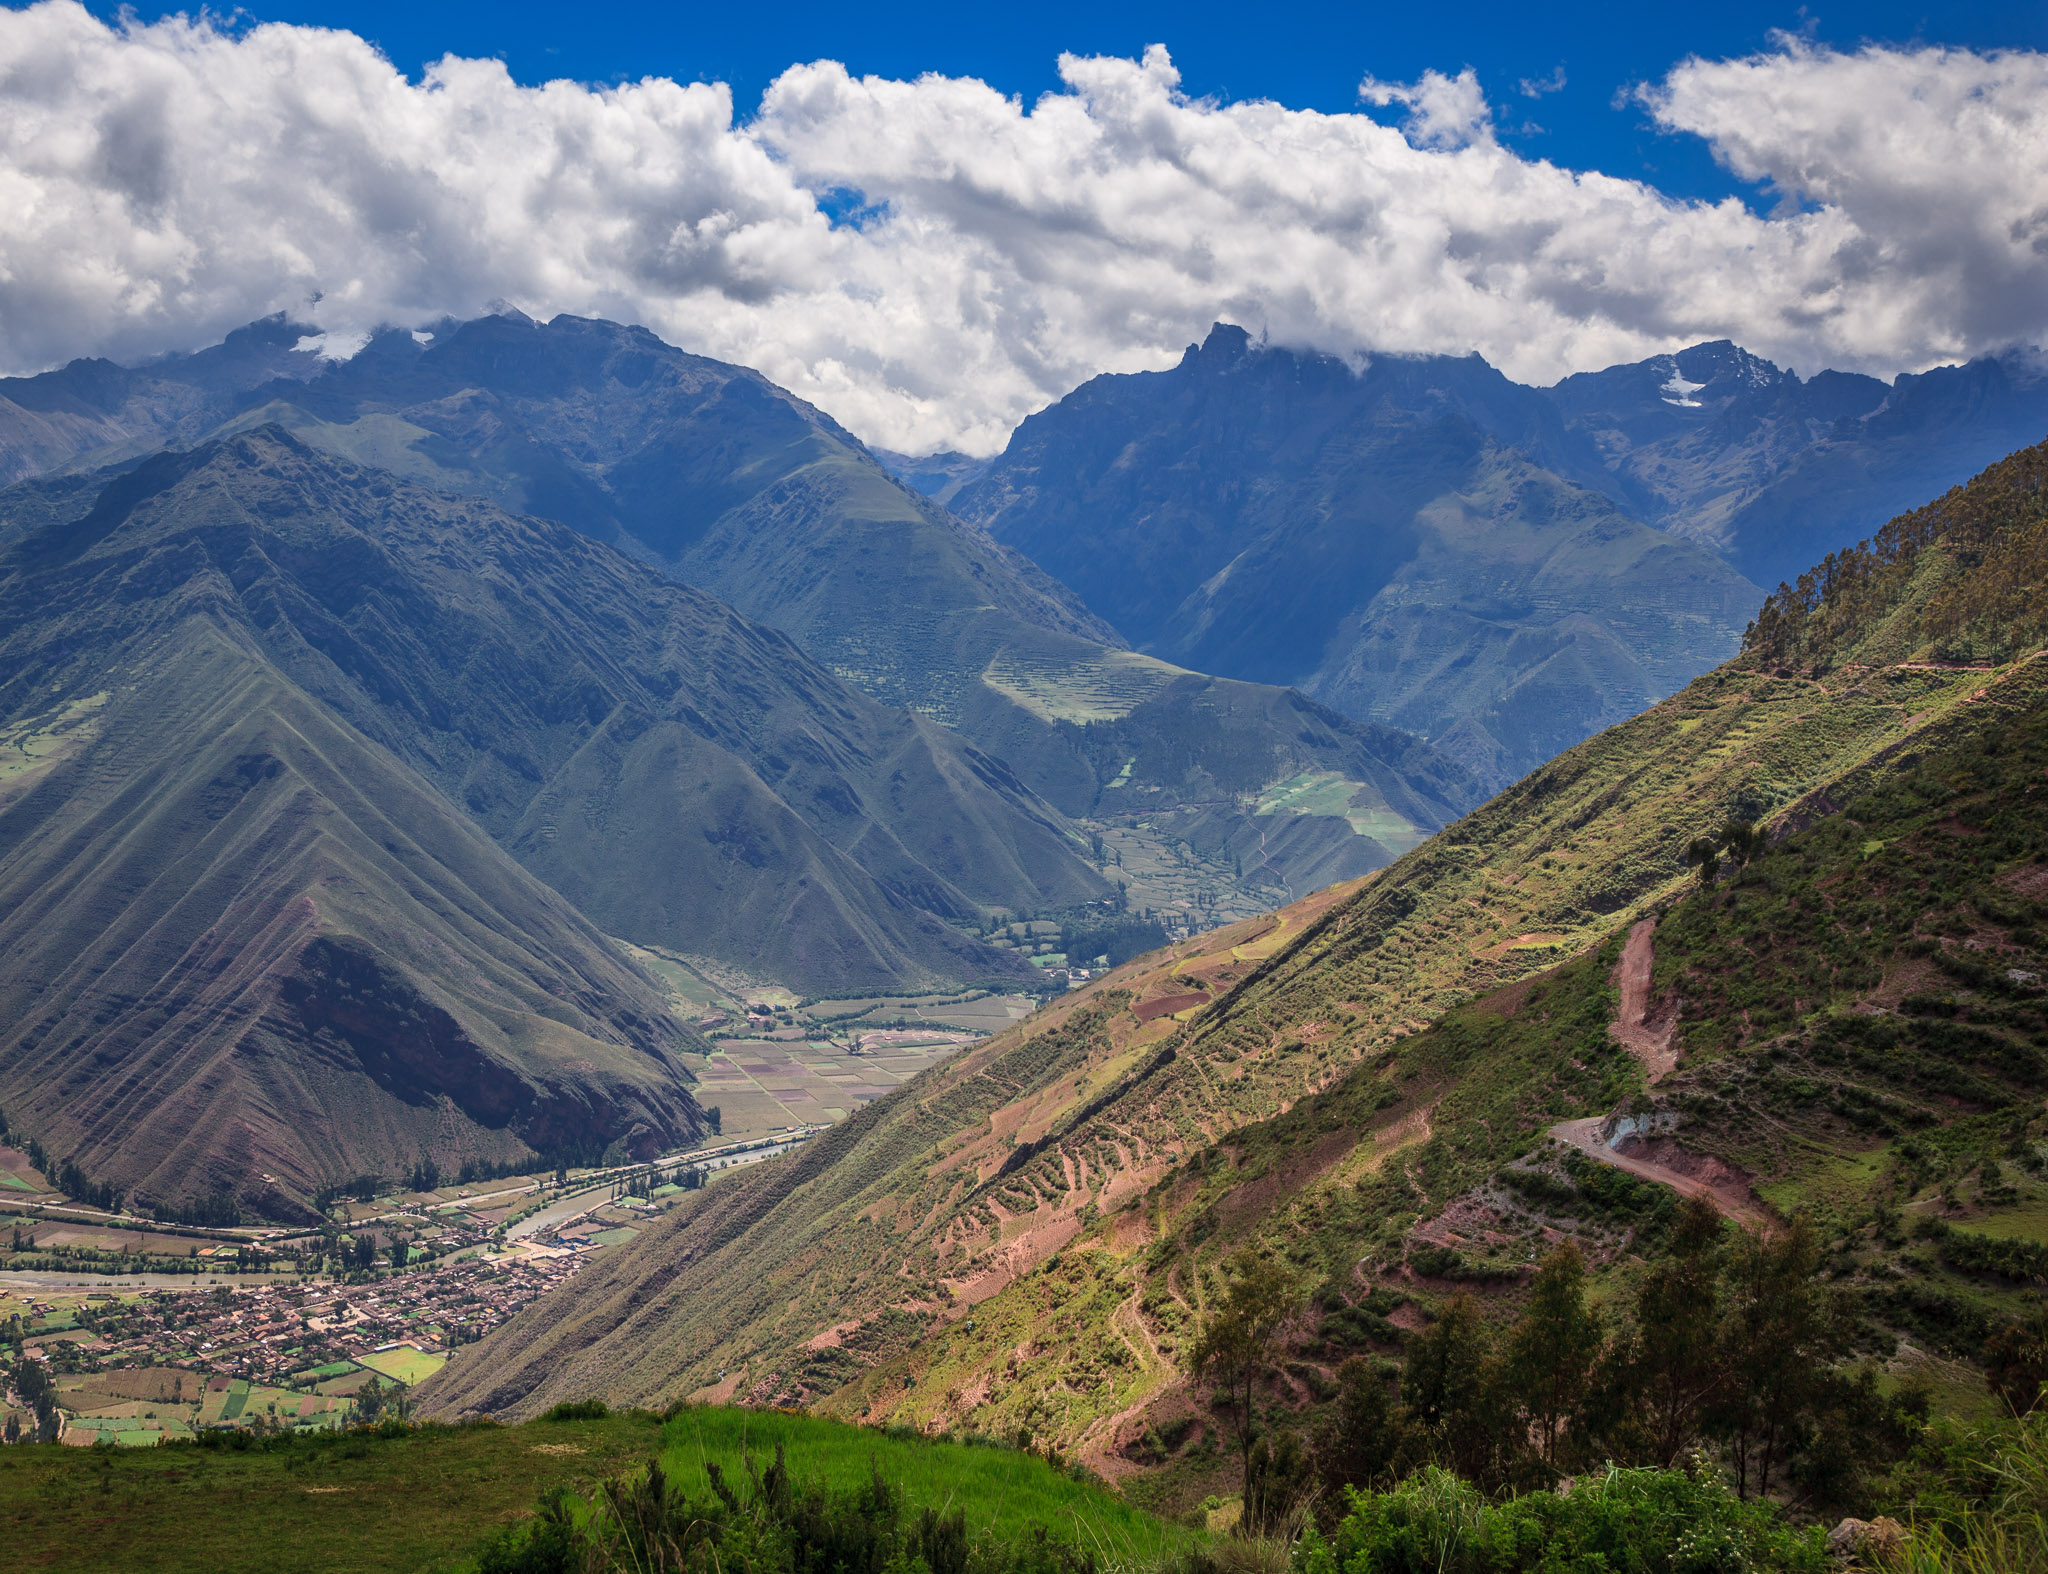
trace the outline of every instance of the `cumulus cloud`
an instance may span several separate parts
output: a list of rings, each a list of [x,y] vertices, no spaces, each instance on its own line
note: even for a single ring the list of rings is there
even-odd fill
[[[127,359],[202,342],[280,308],[312,315],[337,347],[381,323],[415,324],[507,299],[537,317],[564,311],[640,321],[688,349],[754,365],[888,447],[994,449],[1018,419],[1096,372],[1165,365],[1215,318],[1335,353],[1479,351],[1517,377],[1538,381],[1723,335],[1789,365],[1894,372],[2048,336],[2048,63],[2034,54],[1869,48],[1847,55],[1788,40],[1756,58],[1682,62],[1639,101],[1667,132],[1704,138],[1731,170],[1776,191],[1777,211],[1673,201],[1646,185],[1527,159],[1494,140],[1488,103],[1471,73],[1362,87],[1367,101],[1406,109],[1405,123],[1187,97],[1163,47],[1137,60],[1063,58],[1063,89],[1028,105],[968,79],[858,80],[830,61],[791,67],[742,121],[725,87],[652,79],[617,87],[519,86],[497,62],[446,59],[411,82],[353,34],[277,24],[229,31],[202,20],[105,25],[68,0],[0,14],[0,363],[26,371],[89,352]]]
[[[1414,84],[1390,84],[1369,76],[1360,84],[1359,95],[1363,101],[1382,107],[1398,103],[1410,111],[1402,129],[1412,143],[1427,149],[1450,150],[1493,140],[1491,110],[1474,71],[1468,66],[1454,78],[1430,69]]]

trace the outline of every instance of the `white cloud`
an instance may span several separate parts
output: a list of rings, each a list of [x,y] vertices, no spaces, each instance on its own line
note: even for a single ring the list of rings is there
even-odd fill
[[[1783,194],[1780,212],[1670,201],[1646,185],[1531,161],[1497,144],[1476,78],[1431,73],[1408,87],[1366,80],[1368,98],[1408,109],[1407,123],[1187,99],[1163,48],[1135,60],[1063,58],[1064,90],[1027,105],[973,81],[856,79],[829,61],[790,68],[738,127],[726,88],[653,79],[617,88],[516,85],[497,62],[445,60],[412,84],[354,35],[274,24],[231,33],[183,20],[109,27],[66,0],[0,13],[0,360],[18,371],[93,352],[123,358],[197,345],[254,316],[308,305],[335,347],[381,322],[416,324],[506,298],[539,317],[563,310],[640,321],[690,349],[759,366],[874,440],[901,448],[998,446],[1014,421],[1098,371],[1161,366],[1217,317],[1335,352],[1478,350],[1516,376],[1537,381],[1722,335],[1783,363],[1891,372],[2048,337],[2048,69],[2041,55],[1874,49],[1840,55],[1790,40],[1749,60],[1682,62],[1641,100],[1670,132],[1704,137],[1730,168]],[[817,205],[826,195],[860,211],[836,228]]]
[[[1454,78],[1428,69],[1416,83],[1408,85],[1384,83],[1368,75],[1359,88],[1360,100],[1382,107],[1398,103],[1410,110],[1402,131],[1418,147],[1436,150],[1453,150],[1477,143],[1490,143],[1493,138],[1491,111],[1473,68],[1467,67]]]

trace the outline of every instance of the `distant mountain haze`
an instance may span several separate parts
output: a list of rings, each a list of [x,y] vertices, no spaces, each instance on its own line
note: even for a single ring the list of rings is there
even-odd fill
[[[426,485],[562,521],[783,630],[844,681],[885,704],[913,709],[965,736],[1065,816],[1145,820],[1149,837],[1191,847],[1218,880],[1279,894],[1376,868],[1476,800],[1480,784],[1403,733],[1362,724],[1274,687],[1225,682],[1126,650],[1122,638],[1033,562],[903,485],[833,420],[751,372],[675,350],[644,330],[566,316],[544,325],[511,313],[421,333],[384,333],[348,361],[306,376],[310,325],[256,324],[244,333],[280,357],[281,376],[266,384],[226,378],[202,355],[117,375],[96,363],[1,387],[40,407],[98,402],[104,418],[67,427],[84,444],[65,462],[72,471],[128,461],[143,448],[276,422],[312,445]],[[21,492],[47,510],[71,480],[50,474]],[[190,360],[199,385],[174,398],[161,391]],[[1259,795],[1284,783],[1316,785],[1315,793],[1260,803]]]
[[[148,453],[165,444],[196,439],[235,409],[238,395],[266,384],[321,376],[329,364],[318,351],[318,330],[277,317],[238,328],[219,345],[132,369],[101,359],[80,360],[38,376],[0,379],[0,485],[72,466],[82,455],[91,455],[91,468]]]
[[[1643,709],[1731,653],[1766,584],[1871,531],[1892,513],[1970,474],[2048,425],[2048,390],[2016,363],[1986,362],[1886,384],[1831,372],[1803,381],[1723,343],[1534,389],[1515,384],[1477,357],[1341,359],[1253,343],[1242,329],[1220,324],[1171,371],[1099,377],[1021,425],[1003,455],[978,467],[942,456],[905,472],[1057,576],[1142,651],[1207,671],[1298,688],[1345,713],[1415,731],[1497,788],[1603,727]]]
[[[1531,453],[1592,474],[1596,467],[1540,393],[1516,386],[1477,359],[1376,360],[1359,370],[1337,359],[1254,347],[1241,330],[1219,327],[1172,372],[1098,379],[1021,426],[1005,455],[957,495],[954,507],[1050,567],[1141,648],[1165,659],[1262,682],[1293,684],[1342,712],[1420,733],[1497,788],[1594,732],[1642,709],[1729,653],[1760,593],[1707,551],[1631,520],[1603,496],[1543,468]]]
[[[1594,482],[1634,515],[1712,547],[1761,587],[1796,578],[1826,555],[1870,535],[1889,520],[2048,433],[2048,374],[2027,354],[1992,357],[1883,381],[1829,370],[1803,380],[1724,341],[1564,380],[1546,393],[1575,438],[1591,443],[1608,477]]]

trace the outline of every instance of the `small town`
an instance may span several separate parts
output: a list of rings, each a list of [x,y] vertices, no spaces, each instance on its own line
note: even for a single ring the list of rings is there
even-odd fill
[[[265,1433],[326,1430],[410,1413],[409,1390],[443,1366],[453,1350],[483,1337],[710,1178],[758,1161],[810,1136],[808,1127],[746,1134],[646,1165],[541,1174],[335,1200],[327,1226],[317,1233],[256,1229],[181,1232],[92,1211],[53,1191],[20,1151],[0,1148],[0,1172],[39,1201],[14,1216],[0,1275],[0,1339],[8,1359],[0,1432],[5,1440],[146,1447],[216,1428]]]

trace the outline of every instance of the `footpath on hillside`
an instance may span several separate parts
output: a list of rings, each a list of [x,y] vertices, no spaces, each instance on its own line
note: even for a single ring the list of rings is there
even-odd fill
[[[1773,1223],[1768,1213],[1751,1200],[1747,1183],[1714,1160],[1692,1161],[1692,1174],[1664,1162],[1674,1155],[1659,1152],[1632,1126],[1618,1140],[1608,1136],[1616,1118],[1611,1115],[1562,1122],[1550,1128],[1549,1135],[1602,1163],[1668,1187],[1683,1195],[1703,1198],[1726,1217],[1749,1229],[1766,1229]],[[1608,1034],[1632,1053],[1644,1068],[1646,1087],[1653,1087],[1677,1068],[1676,1001],[1657,1010],[1650,994],[1655,960],[1654,942],[1655,918],[1646,916],[1631,927],[1614,975],[1621,996]],[[1610,1141],[1638,1140],[1647,1151],[1635,1153],[1618,1150]]]

